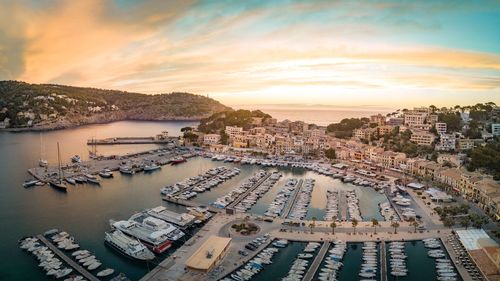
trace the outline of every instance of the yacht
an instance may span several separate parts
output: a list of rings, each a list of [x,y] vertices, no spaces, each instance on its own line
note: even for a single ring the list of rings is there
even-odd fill
[[[138,241],[129,237],[118,230],[114,230],[116,231],[109,233],[105,233],[105,243],[109,245],[123,254],[131,258],[139,260],[151,260],[155,258],[154,254],[151,251]]]
[[[154,171],[162,168],[158,165],[154,163],[150,163],[152,164],[148,164],[144,166],[144,172],[149,172]]]
[[[103,178],[111,178],[113,177],[113,173],[108,169],[106,169],[102,170],[100,173],[99,171],[99,176]]]
[[[127,166],[120,166],[119,171],[121,172],[119,173],[131,175],[135,173],[135,172],[131,167]]]
[[[39,181],[34,179],[35,180],[27,180],[23,183],[23,187],[31,187],[36,185]]]
[[[72,164],[73,163],[81,163],[81,157],[79,155],[75,155],[71,157]]]

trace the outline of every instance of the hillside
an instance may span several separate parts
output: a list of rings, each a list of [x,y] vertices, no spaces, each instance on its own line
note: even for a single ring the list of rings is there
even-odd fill
[[[122,120],[199,120],[218,112],[231,110],[217,101],[203,96],[186,93],[177,93],[150,95],[120,91],[49,84],[32,84],[16,81],[0,81],[0,127],[4,126],[9,128],[46,129],[54,129],[70,127],[87,124],[108,122]]]

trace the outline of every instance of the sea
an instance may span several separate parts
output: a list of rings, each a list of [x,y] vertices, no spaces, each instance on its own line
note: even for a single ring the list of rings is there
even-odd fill
[[[70,157],[78,153],[85,161],[88,157],[87,139],[96,138],[134,136],[152,136],[166,130],[173,136],[179,135],[182,127],[195,126],[197,122],[168,122],[122,121],[108,124],[91,125],[65,130],[42,132],[22,132],[18,133],[0,132],[0,223],[1,227],[0,258],[0,280],[51,280],[37,265],[36,259],[18,248],[17,242],[21,237],[39,234],[54,228],[69,232],[82,247],[91,251],[102,261],[104,266],[114,268],[117,272],[122,272],[132,280],[138,280],[171,252],[167,253],[150,263],[142,263],[132,261],[104,245],[104,233],[110,230],[109,221],[127,219],[133,214],[144,209],[163,205],[175,211],[184,211],[181,207],[162,202],[159,188],[199,174],[210,168],[224,165],[230,167],[237,165],[242,171],[239,175],[206,193],[197,196],[194,200],[200,203],[209,204],[232,189],[261,168],[256,166],[217,162],[206,158],[196,157],[183,164],[172,166],[163,166],[161,170],[148,174],[139,173],[133,176],[125,176],[115,173],[115,179],[103,179],[101,186],[85,185],[69,186],[69,190],[66,194],[58,192],[48,187],[38,187],[26,188],[22,187],[23,181],[29,178],[27,169],[36,166],[40,157],[46,158],[52,164],[57,163],[57,143],[59,143],[62,162],[69,162]],[[382,219],[378,211],[378,203],[386,201],[386,197],[368,188],[353,186],[325,176],[301,169],[279,168],[284,176],[252,209],[253,213],[262,214],[265,210],[287,178],[312,178],[316,181],[307,218],[322,218],[326,201],[325,194],[327,189],[355,189],[360,199],[360,209],[364,220]],[[115,146],[97,146],[99,154],[112,155],[149,150],[158,147],[157,145],[115,145]],[[293,255],[286,255],[277,264],[289,265],[293,260]],[[260,278],[256,280],[275,280],[272,273],[269,278]],[[272,170],[278,168],[265,168]]]

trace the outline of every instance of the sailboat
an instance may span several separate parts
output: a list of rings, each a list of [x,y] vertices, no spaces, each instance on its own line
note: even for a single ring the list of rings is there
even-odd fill
[[[63,178],[61,165],[60,154],[59,143],[57,143],[58,153],[58,179],[56,179],[49,181],[50,186],[60,191],[66,192],[67,191],[67,187],[65,183],[63,182]]]
[[[43,159],[43,148],[42,139],[42,135],[40,132],[40,153],[39,166],[42,167],[47,167],[48,165],[48,161],[45,159]]]

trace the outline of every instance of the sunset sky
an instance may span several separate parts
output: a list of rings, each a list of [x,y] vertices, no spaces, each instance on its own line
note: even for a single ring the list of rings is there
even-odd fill
[[[313,104],[347,106],[374,106],[461,105],[490,101],[500,103],[500,1],[363,1],[140,1],[125,0],[117,1],[82,0],[78,1],[14,1],[0,0],[0,80],[13,79],[36,83],[54,83],[133,91],[150,94],[183,91],[210,96],[230,106],[260,104]]]

